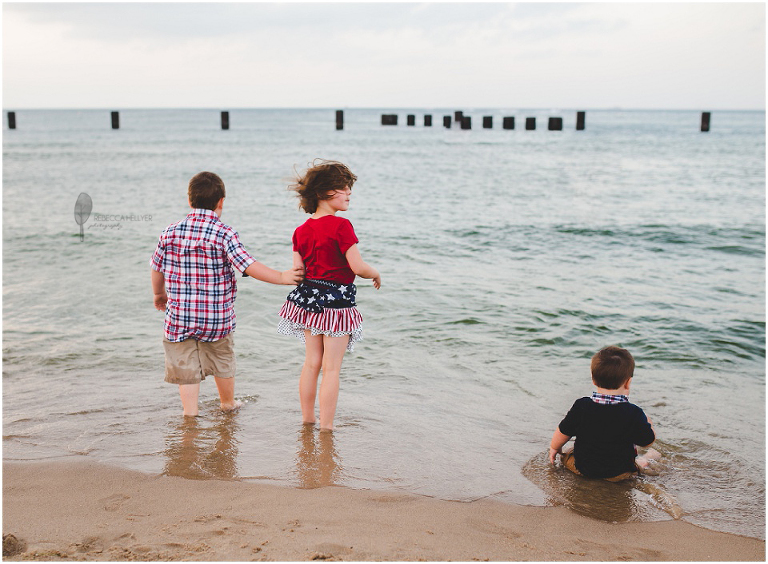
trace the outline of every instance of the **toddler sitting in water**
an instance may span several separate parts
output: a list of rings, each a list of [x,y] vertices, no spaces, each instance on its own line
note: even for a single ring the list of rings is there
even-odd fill
[[[592,357],[591,364],[592,382],[598,388],[591,396],[578,399],[555,431],[551,440],[549,452],[550,463],[554,465],[557,454],[561,454],[563,466],[576,474],[592,478],[600,478],[615,482],[630,478],[647,467],[650,460],[660,457],[658,452],[651,448],[643,457],[638,457],[636,445],[648,447],[655,441],[655,433],[651,422],[639,407],[629,402],[628,396],[635,365],[633,357],[627,350],[612,345],[601,350]],[[572,452],[563,453],[562,448],[573,436],[577,438]]]

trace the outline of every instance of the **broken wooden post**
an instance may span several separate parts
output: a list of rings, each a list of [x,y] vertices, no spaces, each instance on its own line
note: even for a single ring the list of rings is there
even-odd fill
[[[710,128],[710,121],[711,113],[709,112],[703,112],[701,118],[701,132],[709,132]]]
[[[415,126],[415,115],[411,114],[410,114],[408,115],[407,116],[407,125],[410,126]]]
[[[483,119],[483,128],[493,128],[493,123],[492,125],[493,120],[492,116],[484,116]]]
[[[336,130],[343,130],[344,114],[342,110],[337,110],[336,113]]]
[[[382,114],[381,119],[381,124],[384,125],[397,125],[398,121],[398,117],[397,114]]]
[[[534,117],[528,117],[527,119],[526,117],[526,122],[525,129],[528,130],[535,130],[536,128],[536,118]]]
[[[508,130],[514,130],[515,126],[515,118],[513,117],[504,117],[503,120],[503,129]]]
[[[558,117],[550,117],[548,121],[548,130],[553,131],[562,131],[563,122],[562,118]]]
[[[112,129],[119,129],[119,112],[115,111],[111,111],[111,119]]]
[[[454,114],[454,121],[458,122],[459,124],[461,121],[463,116],[463,112],[461,111],[455,111]]]
[[[471,117],[467,116],[462,116],[461,121],[461,129],[464,130],[470,130],[471,128]]]
[[[8,125],[9,129],[16,129],[16,121],[15,112],[9,110],[8,115]]]
[[[447,115],[443,117],[443,124],[445,128],[451,128],[452,124],[452,119],[450,115]]]
[[[585,112],[583,111],[578,111],[577,113],[577,117],[576,130],[584,130],[585,128]]]
[[[229,112],[227,111],[221,111],[221,129],[224,130],[228,130],[229,128]]]
[[[432,116],[430,115],[425,115],[424,118],[424,126],[427,127],[431,127],[432,125]]]

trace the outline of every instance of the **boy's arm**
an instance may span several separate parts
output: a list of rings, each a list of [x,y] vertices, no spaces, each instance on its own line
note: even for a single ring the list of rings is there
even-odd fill
[[[151,272],[151,280],[154,297],[154,307],[160,311],[165,312],[167,303],[167,295],[164,280],[164,276],[162,272],[152,269]]]
[[[556,454],[562,454],[562,447],[569,441],[571,437],[560,432],[559,428],[557,428],[554,433],[551,440],[549,451],[549,456],[550,464],[554,465],[555,461]]]
[[[272,269],[257,261],[254,262],[245,269],[244,274],[259,280],[273,284],[284,285],[296,285],[300,283],[303,278],[304,269],[303,265],[299,267],[295,266],[291,269],[282,272]]]
[[[379,290],[381,283],[381,277],[378,271],[363,261],[359,250],[357,244],[354,244],[346,251],[345,256],[352,271],[358,276],[365,278],[372,279],[375,288]]]

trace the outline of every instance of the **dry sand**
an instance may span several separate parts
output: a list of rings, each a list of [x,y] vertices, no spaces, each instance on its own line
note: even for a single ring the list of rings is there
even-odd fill
[[[614,524],[587,519],[561,507],[522,507],[486,500],[469,503],[451,502],[405,494],[353,490],[341,487],[299,489],[235,481],[198,481],[166,476],[149,475],[85,461],[3,463],[3,547],[16,552],[5,560],[188,560],[221,561],[273,560],[282,561],[322,560],[468,561],[563,560],[712,560],[765,560],[765,541],[709,531],[680,521]]]

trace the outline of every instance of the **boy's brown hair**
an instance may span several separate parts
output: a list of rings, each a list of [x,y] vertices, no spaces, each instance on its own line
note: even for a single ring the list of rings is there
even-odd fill
[[[217,175],[213,173],[204,171],[193,176],[189,183],[188,192],[189,202],[192,207],[196,209],[202,209],[215,210],[220,200],[226,196],[225,187],[221,178]]]
[[[621,388],[633,375],[635,364],[634,358],[628,351],[622,348],[614,346],[609,346],[602,349],[593,356],[591,360],[591,367],[592,379],[597,387],[613,390]]]
[[[316,159],[303,175],[297,175],[295,181],[288,188],[296,192],[299,198],[299,207],[307,213],[316,213],[319,201],[333,198],[333,191],[342,190],[347,186],[351,189],[357,178],[346,165],[336,161]]]

